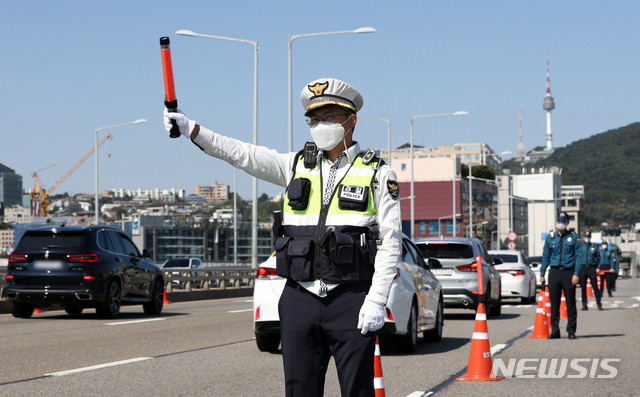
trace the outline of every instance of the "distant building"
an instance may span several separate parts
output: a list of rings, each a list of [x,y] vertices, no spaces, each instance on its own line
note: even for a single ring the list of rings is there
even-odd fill
[[[13,228],[10,229],[0,230],[0,252],[5,252],[12,251],[14,244],[14,232]]]
[[[443,145],[431,147],[427,147],[419,146],[414,144],[414,158],[454,157],[460,159],[461,163],[474,166],[479,165],[485,165],[494,170],[496,175],[502,174],[502,160],[499,155],[492,150],[486,143],[456,143],[452,145]],[[411,149],[410,144],[406,144],[391,150],[392,158],[392,164],[396,159],[409,158]],[[377,151],[380,156],[387,161],[388,157],[388,149],[382,149]]]
[[[130,190],[126,189],[113,189],[113,196],[116,198],[124,198],[125,196],[142,198],[147,196],[147,200],[159,200],[161,195],[173,195],[179,199],[184,199],[185,195],[185,189],[177,189],[173,188],[169,189],[160,189],[156,188],[151,190],[141,189]]]
[[[4,223],[27,223],[31,222],[31,214],[29,208],[25,208],[21,206],[13,206],[5,209]]]
[[[185,197],[185,201],[186,203],[195,204],[204,204],[205,202],[205,198],[201,196],[194,194],[192,194]]]
[[[15,170],[11,167],[1,162],[0,163],[0,201],[7,207],[14,205],[23,205],[22,194],[22,176],[15,173]]]
[[[229,185],[219,184],[215,183],[217,184],[206,186],[195,186],[195,194],[203,197],[207,199],[207,202],[215,204],[225,202],[229,200]]]
[[[415,237],[437,237],[437,235],[463,237],[469,236],[469,183],[467,178],[461,179],[459,157],[438,157],[430,158],[422,157],[414,159],[414,233]],[[473,180],[472,185],[471,209],[473,237],[479,238],[487,248],[491,248],[491,238],[497,222],[497,188],[495,183]],[[398,178],[400,193],[403,233],[411,236],[411,158],[395,158],[391,165]]]
[[[569,215],[569,229],[580,235],[582,235],[584,228],[584,212],[585,200],[584,185],[569,185],[561,187],[561,210]]]
[[[151,253],[151,258],[160,265],[169,259],[179,257],[195,257],[207,262],[234,262],[234,231],[232,226],[206,221],[176,221],[170,216],[141,216],[139,221],[140,235],[134,235],[134,242]],[[251,258],[252,236],[250,223],[238,224],[237,235],[237,260],[239,264],[251,265]],[[268,259],[272,252],[271,227],[260,227],[258,231],[258,262],[260,263]]]

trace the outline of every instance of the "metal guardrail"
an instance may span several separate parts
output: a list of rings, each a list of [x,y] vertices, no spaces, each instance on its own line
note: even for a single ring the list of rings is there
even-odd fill
[[[164,273],[167,292],[189,291],[216,290],[250,288],[254,286],[257,269],[248,267],[223,267],[219,268],[204,268],[198,269],[172,268],[163,268],[160,270]],[[0,267],[0,294],[6,284],[5,281],[7,267]]]

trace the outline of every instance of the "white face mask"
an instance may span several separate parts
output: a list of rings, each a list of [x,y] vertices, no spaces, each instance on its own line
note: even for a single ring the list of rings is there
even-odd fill
[[[566,230],[566,227],[567,225],[563,223],[556,223],[556,226],[557,230],[562,231]]]
[[[590,242],[590,238],[588,237],[584,237],[584,242],[589,243]]]
[[[345,122],[340,124],[333,123],[319,122],[310,128],[312,138],[316,145],[322,150],[327,151],[334,149],[347,134],[343,126],[350,119],[350,115]]]

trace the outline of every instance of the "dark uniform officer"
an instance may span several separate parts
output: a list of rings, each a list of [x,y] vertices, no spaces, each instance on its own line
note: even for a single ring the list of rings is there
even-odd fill
[[[610,250],[608,250],[608,245],[606,241],[603,241],[601,247],[600,256],[600,260],[598,268],[598,272],[607,271],[602,275],[600,277],[601,280],[600,285],[600,293],[602,297],[604,295],[605,283],[606,279],[606,286],[609,297],[612,297],[612,286],[614,274],[608,271],[613,268],[613,259],[612,254]]]
[[[587,301],[587,279],[590,280],[597,304],[598,310],[602,310],[601,297],[600,291],[597,287],[597,280],[596,269],[600,259],[599,250],[597,246],[591,243],[591,231],[586,231],[584,235],[584,243],[580,244],[578,248],[578,252],[576,262],[581,265],[580,278],[580,282],[582,293],[582,310],[588,310]]]
[[[551,304],[551,319],[552,331],[548,338],[553,339],[560,338],[559,323],[562,292],[565,294],[568,316],[567,330],[569,339],[576,339],[577,316],[575,292],[575,287],[579,280],[580,264],[575,262],[579,244],[578,237],[575,233],[567,230],[568,220],[566,213],[562,213],[558,216],[556,225],[557,233],[550,233],[545,242],[543,250],[540,281],[544,285],[546,268],[550,266],[549,279],[549,289]]]
[[[618,275],[619,269],[619,265],[618,252],[613,252],[612,254],[613,266],[614,274],[613,272],[612,283],[612,291],[616,292],[616,282]]]
[[[376,333],[385,323],[384,309],[397,269],[397,262],[402,246],[401,219],[397,178],[393,170],[371,151],[361,152],[359,144],[352,140],[358,112],[364,103],[362,97],[351,85],[336,79],[328,78],[314,81],[304,87],[301,98],[313,142],[309,142],[301,152],[281,154],[263,147],[249,144],[218,134],[189,120],[182,112],[172,113],[165,112],[165,128],[171,130],[171,121],[175,120],[182,133],[209,155],[219,158],[252,175],[287,188],[282,214],[283,227],[276,227],[278,237],[274,244],[277,260],[277,274],[288,278],[279,302],[282,354],[284,366],[286,396],[323,396],[326,371],[331,357],[334,357],[343,396],[374,396],[374,354]]]

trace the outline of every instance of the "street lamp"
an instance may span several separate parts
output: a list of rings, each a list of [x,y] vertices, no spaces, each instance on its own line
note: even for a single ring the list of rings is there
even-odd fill
[[[363,117],[365,118],[377,120],[384,121],[388,124],[388,165],[391,166],[391,135],[390,124],[390,120],[386,119],[379,118],[361,115],[357,117]]]
[[[441,220],[444,219],[449,218],[453,218],[453,222],[452,220],[453,226],[453,234],[455,238],[455,236],[456,218],[462,215],[459,213],[458,213],[454,215],[449,215],[441,217],[438,220],[439,231],[438,234],[440,237],[441,233]],[[446,232],[446,227],[445,230]]]
[[[469,238],[473,237],[472,228],[473,224],[472,213],[472,180],[475,179],[482,180],[495,183],[495,181],[481,178],[473,177],[472,175],[472,171],[471,156],[469,155],[468,169],[469,187]],[[498,154],[500,155],[511,154],[511,151],[505,151]]]
[[[95,186],[95,221],[97,226],[100,222],[99,221],[99,202],[98,179],[98,132],[105,129],[109,129],[127,125],[144,123],[148,120],[144,119],[139,119],[132,122],[125,123],[103,127],[97,128],[95,131]]]
[[[296,35],[288,35],[288,95],[289,114],[288,112],[289,134],[288,151],[293,153],[293,132],[292,109],[292,42],[298,38],[316,36],[340,34],[361,33],[371,33],[376,32],[376,29],[369,27],[362,27],[355,30],[341,31],[317,33]]]
[[[258,42],[254,41],[232,38],[217,36],[195,33],[189,30],[179,30],[175,34],[194,37],[201,37],[247,43],[253,45],[255,53],[254,58],[254,110],[253,114],[254,118],[253,125],[253,144],[258,145],[257,117],[258,107],[258,48]],[[253,180],[253,194],[252,217],[252,267],[257,269],[257,243],[258,239],[257,232],[258,208],[257,187],[257,179],[254,175]],[[234,186],[234,198],[237,193],[236,187]],[[234,167],[234,184],[235,186],[235,165]],[[234,257],[238,256],[236,251]],[[234,241],[238,240],[234,236]]]
[[[412,116],[411,119],[410,140],[411,172],[411,181],[410,185],[411,189],[411,238],[413,241],[415,238],[415,206],[414,183],[414,143],[413,122],[415,119],[428,117],[447,116],[459,116],[468,115],[467,111],[457,111],[459,112],[440,114],[428,115]]]

